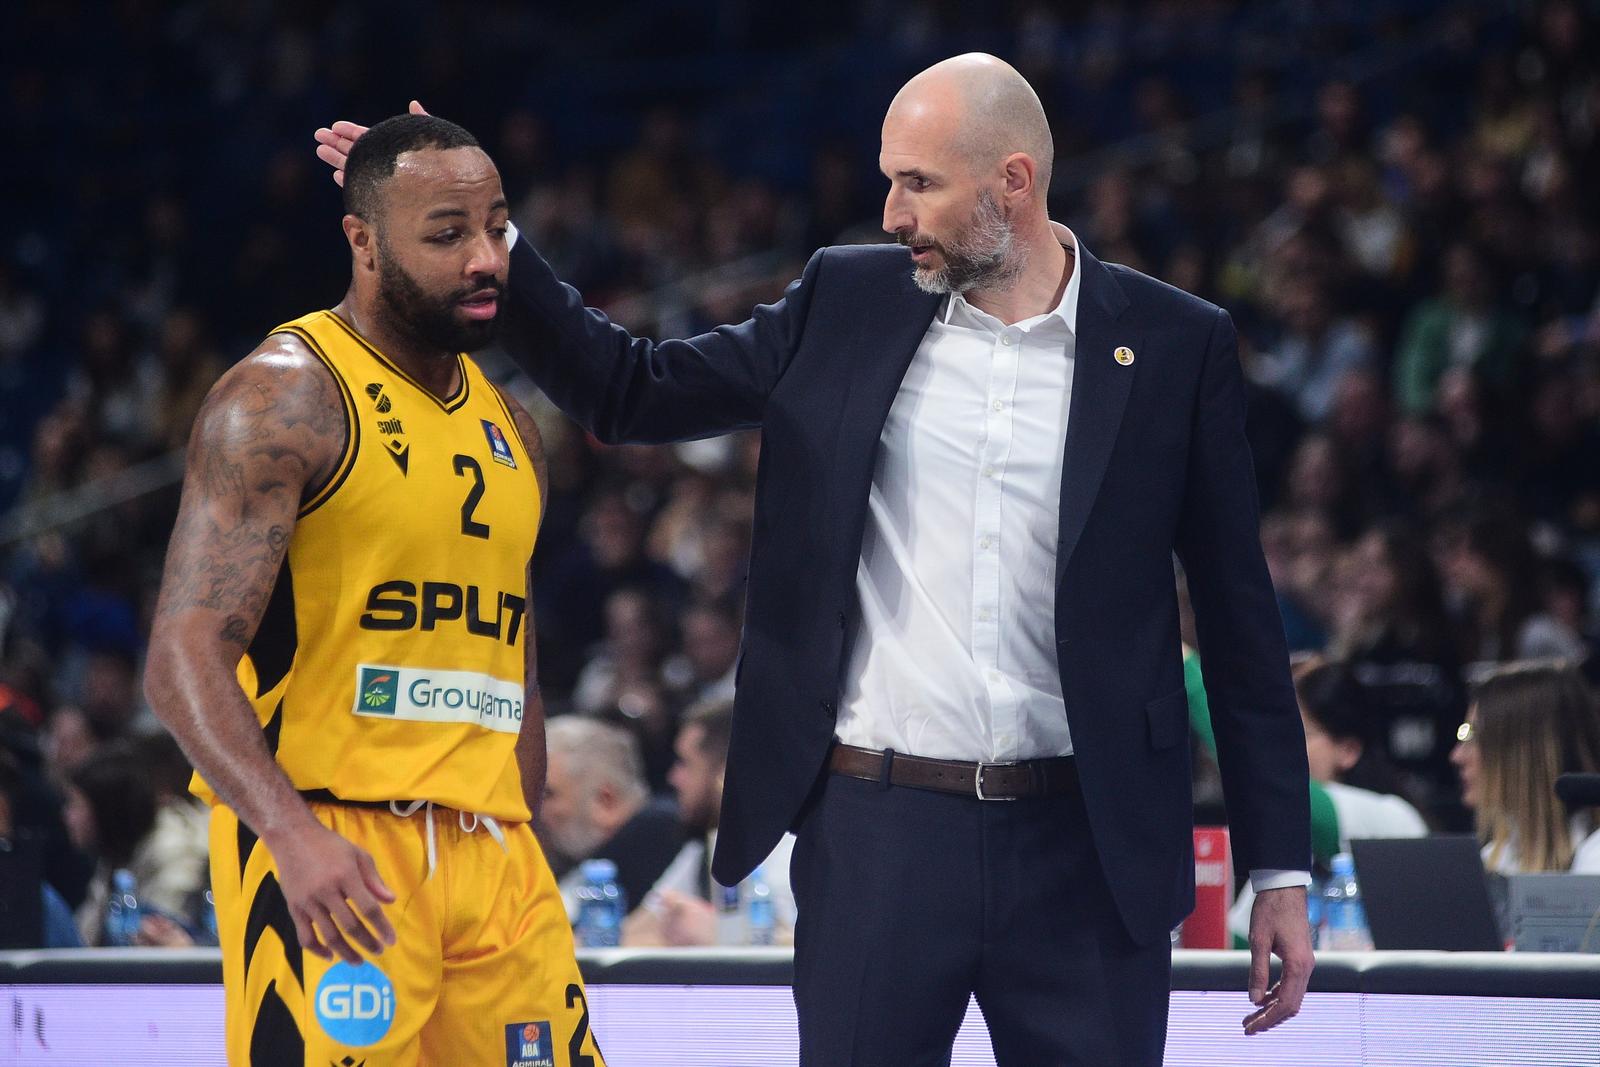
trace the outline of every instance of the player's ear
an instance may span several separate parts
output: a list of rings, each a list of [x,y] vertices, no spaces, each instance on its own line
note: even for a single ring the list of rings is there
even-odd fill
[[[376,234],[374,228],[365,220],[355,214],[346,214],[341,223],[352,253],[354,267],[359,270],[376,271]]]

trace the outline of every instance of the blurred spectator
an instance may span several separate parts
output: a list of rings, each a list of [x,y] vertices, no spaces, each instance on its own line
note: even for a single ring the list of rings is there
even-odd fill
[[[1555,778],[1564,773],[1600,773],[1600,709],[1593,692],[1574,666],[1553,661],[1524,661],[1503,666],[1474,685],[1472,705],[1451,758],[1460,772],[1464,803],[1474,810],[1487,868],[1503,873],[1559,871],[1600,874],[1600,828],[1594,808],[1569,812],[1554,793]]]
[[[196,310],[181,307],[169,313],[162,325],[157,353],[158,369],[152,430],[155,444],[164,449],[182,449],[187,443],[190,430],[206,394],[225,369],[218,355],[211,349],[204,322]]]
[[[1466,654],[1471,661],[1487,662],[1548,658],[1582,659],[1585,650],[1580,638],[1540,606],[1537,559],[1525,528],[1518,520],[1499,514],[1485,514],[1470,520],[1450,541],[1445,551],[1445,574],[1465,613],[1459,622],[1466,637]]]
[[[673,806],[650,798],[636,741],[620,728],[574,715],[551,718],[547,724],[547,781],[541,813],[541,835],[557,855],[552,858],[558,870],[567,872],[559,881],[571,915],[576,915],[576,891],[581,882],[581,862],[602,857],[617,864],[617,881],[630,908],[644,895],[669,864],[683,841]]]
[[[709,871],[714,852],[733,715],[732,701],[722,700],[696,705],[687,712],[675,743],[676,757],[670,776],[678,804],[679,817],[688,840],[622,927],[624,946],[707,946],[717,943],[716,912],[712,903],[714,882]],[[788,875],[794,837],[787,833],[762,866],[776,914],[778,942],[787,944],[797,915]]]
[[[141,904],[176,922],[198,926],[201,917],[192,912],[207,883],[208,843],[203,824],[159,804],[149,770],[138,750],[128,743],[102,747],[69,776],[65,812],[68,829],[76,846],[97,857],[98,865],[86,898],[75,914],[85,945],[96,946],[105,944],[104,919],[113,871],[127,868],[133,875]]]
[[[607,491],[597,494],[585,511],[580,532],[581,540],[551,564],[544,581],[534,589],[540,605],[541,675],[548,675],[556,687],[566,690],[573,684],[582,665],[584,652],[603,637],[605,630],[604,607],[612,593],[625,588],[639,589],[656,600],[669,612],[676,610],[683,584],[670,568],[644,555],[645,526],[642,517],[630,507],[623,492]]]
[[[685,610],[680,619],[683,642],[683,653],[667,665],[668,678],[684,706],[710,701],[732,699],[741,637],[741,622],[737,610],[723,602],[699,602]]]
[[[572,693],[573,708],[582,714],[595,715],[622,708],[629,717],[638,717],[631,706],[642,690],[648,693],[659,689],[662,665],[669,647],[667,634],[655,603],[646,592],[636,589],[621,589],[608,597],[605,603],[605,639],[596,648],[580,673]]]
[[[1328,645],[1330,655],[1348,663],[1348,673],[1361,686],[1373,744],[1407,774],[1410,789],[1430,804],[1443,802],[1455,785],[1448,760],[1454,731],[1464,707],[1459,664],[1437,574],[1421,540],[1408,528],[1392,524],[1369,530],[1341,559],[1333,602],[1333,632]]]
[[[65,788],[74,772],[83,765],[101,744],[124,736],[116,732],[99,732],[99,727],[82,709],[74,705],[63,705],[50,714],[46,728],[43,747],[45,760],[51,779],[58,787]]]
[[[1503,309],[1503,293],[1499,293],[1483,252],[1467,242],[1454,244],[1445,255],[1445,285],[1438,295],[1418,307],[1408,319],[1395,363],[1396,402],[1407,414],[1424,414],[1436,408],[1440,380],[1451,367],[1469,369],[1496,390],[1510,385],[1515,368],[1516,354],[1525,332],[1515,318]]]
[[[1281,389],[1292,398],[1300,416],[1309,423],[1320,423],[1332,410],[1337,390],[1348,375],[1371,367],[1375,359],[1373,341],[1367,329],[1353,318],[1335,315],[1327,288],[1314,278],[1302,277],[1282,284],[1277,309],[1284,326],[1283,333],[1271,355],[1264,355],[1255,366],[1261,382]]]
[[[572,705],[579,713],[599,717],[628,731],[638,742],[648,788],[653,792],[666,789],[666,775],[672,760],[672,740],[676,725],[676,704],[668,695],[664,669],[671,642],[658,604],[642,589],[623,589],[610,595],[605,604],[606,637],[594,650],[579,675],[572,692]]]
[[[0,749],[0,948],[11,949],[80,947],[82,942],[70,909],[57,890],[45,880],[41,843],[17,825],[14,815],[25,784],[16,760],[5,749]]]

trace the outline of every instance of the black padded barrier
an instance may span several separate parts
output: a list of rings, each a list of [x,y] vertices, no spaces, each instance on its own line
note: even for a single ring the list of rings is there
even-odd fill
[[[1375,952],[1320,954],[1309,988],[1315,992],[1600,999],[1600,954]],[[121,949],[0,952],[0,986],[46,984],[220,984],[220,957],[216,950]],[[579,954],[585,981],[592,985],[790,985],[793,961],[788,948],[714,950],[586,950]],[[1189,950],[1174,953],[1173,990],[1244,991],[1250,962],[1244,952]]]

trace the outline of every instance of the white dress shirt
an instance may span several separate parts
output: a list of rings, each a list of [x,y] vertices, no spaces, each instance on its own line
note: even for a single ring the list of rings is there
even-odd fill
[[[1055,309],[1008,326],[955,293],[946,297],[911,361],[880,436],[856,581],[860,611],[836,722],[836,737],[844,744],[926,757],[995,762],[1071,755],[1073,748],[1061,687],[1054,628],[1055,569],[1064,450],[1075,361],[1081,274],[1076,261],[1077,239],[1066,227],[1050,224],[1068,253],[1071,274]],[[1310,883],[1309,871],[1251,870],[1256,891]]]
[[[936,758],[999,762],[1072,753],[1057,663],[1054,627],[1055,552],[1081,275],[1071,259],[1071,275],[1054,310],[1008,326],[955,294],[948,295],[909,365],[880,437],[856,582],[861,612],[835,730],[842,743]],[[1077,243],[1065,226],[1054,226],[1070,257]]]

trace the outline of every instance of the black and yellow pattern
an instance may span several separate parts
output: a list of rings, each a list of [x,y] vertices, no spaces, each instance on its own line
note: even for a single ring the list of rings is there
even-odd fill
[[[370,960],[390,995],[353,999],[330,963],[300,948],[271,854],[225,805],[213,808],[211,835],[213,883],[223,950],[227,1060],[237,1067],[327,1067],[346,1064],[370,1067],[458,1064],[508,1064],[508,1035],[535,1034],[530,1065],[548,1057],[549,1067],[605,1067],[589,1025],[587,1002],[573,955],[573,940],[555,881],[528,826],[506,826],[504,847],[481,829],[468,833],[454,810],[435,809],[439,866],[429,878],[423,814],[402,818],[380,809],[314,803],[318,820],[370,853],[397,900],[385,909],[398,934],[398,943]],[[362,1044],[350,1043],[329,1012],[350,1014],[351,1004],[372,1014]]]

